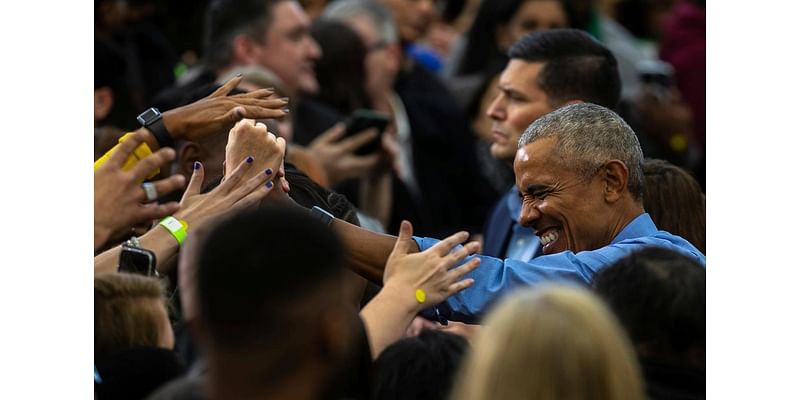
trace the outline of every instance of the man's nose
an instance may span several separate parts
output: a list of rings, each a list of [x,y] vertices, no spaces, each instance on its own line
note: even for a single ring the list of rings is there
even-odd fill
[[[530,227],[532,228],[536,221],[541,217],[541,213],[536,206],[527,206],[523,205],[519,215],[518,220],[519,224],[525,227]]]
[[[322,50],[318,43],[309,34],[308,41],[308,50],[309,58],[316,60],[320,59],[322,55]]]
[[[502,102],[503,93],[498,93],[491,103],[486,111],[486,115],[492,120],[501,121],[505,119],[505,111]]]

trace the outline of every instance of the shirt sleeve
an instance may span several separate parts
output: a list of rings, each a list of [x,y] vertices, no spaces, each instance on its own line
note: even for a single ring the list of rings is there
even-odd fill
[[[481,317],[499,298],[515,288],[534,285],[541,282],[552,281],[564,284],[574,284],[586,286],[590,283],[595,272],[612,261],[607,255],[593,250],[576,254],[569,251],[537,257],[527,262],[511,259],[502,259],[479,255],[473,256],[481,258],[481,265],[466,276],[475,280],[472,286],[452,296],[436,307],[443,318],[470,323],[478,323]],[[439,242],[435,239],[413,237],[422,252]],[[472,258],[468,257],[465,262]]]

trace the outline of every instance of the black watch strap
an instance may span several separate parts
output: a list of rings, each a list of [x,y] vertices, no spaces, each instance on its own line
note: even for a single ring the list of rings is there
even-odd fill
[[[160,147],[170,147],[174,148],[175,144],[173,139],[167,130],[163,123],[162,113],[156,108],[150,108],[138,116],[137,119],[143,127],[148,129],[155,137]]]

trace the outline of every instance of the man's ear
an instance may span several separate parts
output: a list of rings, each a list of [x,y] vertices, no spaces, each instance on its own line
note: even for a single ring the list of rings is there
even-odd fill
[[[602,171],[604,182],[604,197],[607,202],[613,203],[620,199],[627,191],[627,186],[629,175],[628,169],[624,163],[618,160],[611,160],[605,164]]]
[[[248,65],[257,64],[257,54],[260,50],[260,46],[255,41],[252,37],[244,34],[240,34],[234,38],[232,45],[232,65],[241,64]]]
[[[185,142],[179,149],[177,156],[177,164],[179,171],[177,171],[188,179],[193,175],[193,165],[195,161],[203,161],[206,155],[202,147],[193,142]]]
[[[111,110],[114,104],[114,97],[112,89],[107,86],[95,89],[94,93],[94,114],[95,122],[101,121],[107,117]]]

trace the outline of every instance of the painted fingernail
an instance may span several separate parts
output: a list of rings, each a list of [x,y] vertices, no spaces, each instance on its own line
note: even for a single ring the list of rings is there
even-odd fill
[[[267,168],[265,171],[265,172],[267,176],[271,176],[273,174],[273,170],[271,168]]]
[[[200,169],[200,162],[196,161],[195,161],[193,165],[193,169],[196,170]]]
[[[273,87],[269,87],[267,88],[266,89],[266,90],[274,92],[275,90],[275,88]]]
[[[247,163],[249,164],[253,162],[254,160],[255,159],[251,156],[248,156],[246,160]]]
[[[287,103],[289,102],[289,97],[283,97],[279,100],[281,100]]]
[[[290,111],[288,108],[286,108],[282,110],[283,112],[288,114]]]
[[[243,73],[239,72],[241,73],[237,73],[236,76],[236,77],[240,77],[243,76]]]
[[[270,189],[274,186],[273,185],[272,181],[268,181],[266,184],[266,186],[269,190]]]

